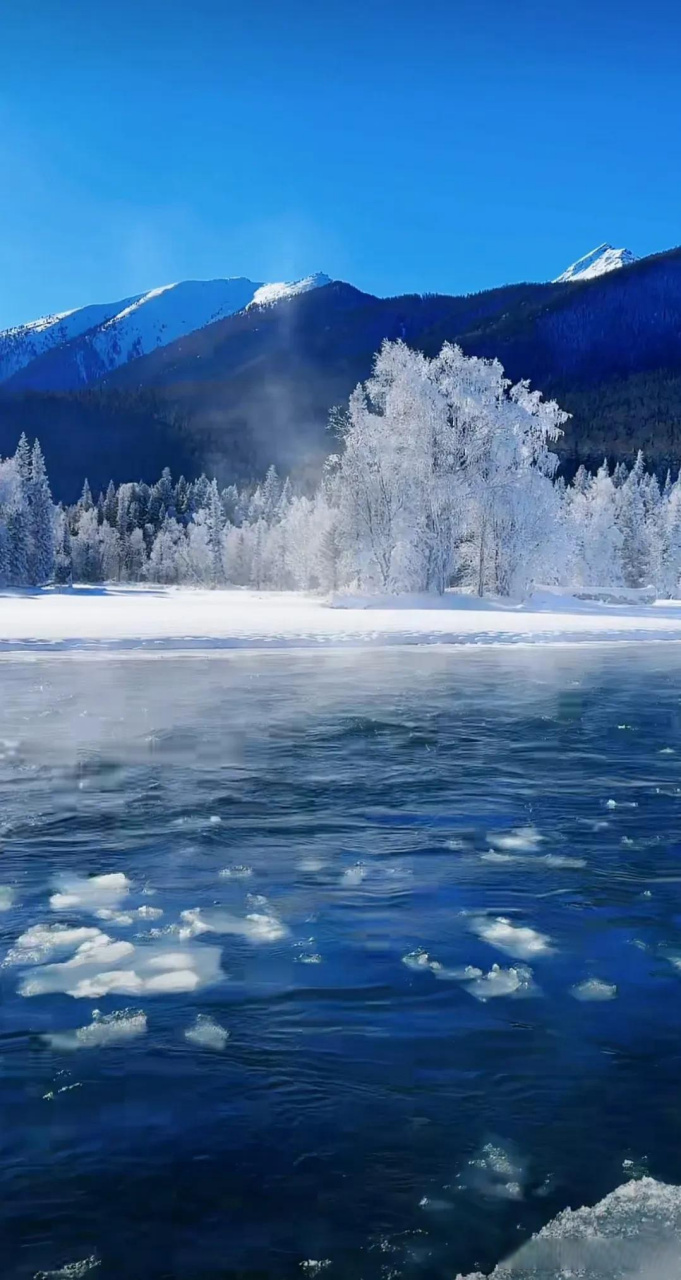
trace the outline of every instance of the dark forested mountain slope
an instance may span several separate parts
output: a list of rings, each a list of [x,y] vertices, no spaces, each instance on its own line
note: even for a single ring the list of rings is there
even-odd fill
[[[224,480],[260,474],[272,461],[281,469],[312,473],[335,444],[327,429],[328,409],[344,402],[357,381],[368,376],[373,355],[384,338],[400,338],[432,355],[445,340],[458,341],[468,353],[499,357],[511,378],[526,377],[573,413],[560,449],[570,470],[579,460],[630,459],[640,445],[658,467],[681,464],[681,250],[672,250],[591,279],[509,286],[466,297],[414,296],[379,299],[338,282],[225,317],[116,369],[95,389],[76,395],[21,395],[0,387],[0,453],[12,450],[21,427],[40,435],[58,496],[72,497],[87,470],[93,487],[113,478],[154,477],[167,462],[175,472],[208,468]]]

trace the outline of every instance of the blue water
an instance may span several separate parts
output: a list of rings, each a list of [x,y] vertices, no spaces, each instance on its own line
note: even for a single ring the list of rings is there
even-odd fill
[[[591,1204],[641,1172],[681,1184],[681,918],[681,652],[674,646],[472,653],[438,650],[342,655],[270,654],[156,659],[3,661],[0,665],[0,883],[8,889],[1,914],[0,1202],[3,1280],[20,1280],[90,1258],[101,1280],[216,1280],[313,1275],[320,1260],[325,1278],[442,1277],[492,1268],[565,1207]],[[60,924],[99,930],[130,945],[120,968],[133,971],[160,948],[218,949],[220,974],[191,990],[73,997],[62,990],[19,994],[50,963],[67,961],[76,948],[22,962],[18,941],[32,926]],[[52,909],[49,898],[72,878],[124,872],[130,884],[107,921],[93,901]],[[494,965],[530,971],[530,988],[481,1001],[458,971],[472,965],[488,974]],[[62,1035],[90,1025],[96,1008],[100,1019],[147,1017],[144,1033],[93,1045]],[[521,959],[497,950],[484,935],[498,917],[531,929],[538,949]],[[597,1003],[575,999],[574,986],[594,978],[616,990]],[[200,1013],[214,1031],[209,1044],[185,1037]],[[192,929],[196,907],[211,931]]]

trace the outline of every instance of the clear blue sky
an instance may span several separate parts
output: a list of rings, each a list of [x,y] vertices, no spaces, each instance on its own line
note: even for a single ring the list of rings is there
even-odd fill
[[[465,292],[513,280],[549,278],[603,239],[645,255],[681,242],[681,8],[676,0],[543,0],[222,0],[7,0],[0,8],[0,326],[93,301],[113,299],[176,279],[242,274],[261,280],[293,278],[318,269],[379,294],[419,291]]]

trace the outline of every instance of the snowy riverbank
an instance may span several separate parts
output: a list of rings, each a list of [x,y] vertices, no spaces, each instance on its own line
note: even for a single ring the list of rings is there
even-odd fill
[[[538,644],[658,640],[681,641],[681,602],[602,604],[542,594],[521,605],[462,596],[324,600],[299,594],[229,590],[214,591],[167,587],[80,587],[0,594],[0,653],[88,650],[184,650],[244,648],[311,648],[341,646]]]

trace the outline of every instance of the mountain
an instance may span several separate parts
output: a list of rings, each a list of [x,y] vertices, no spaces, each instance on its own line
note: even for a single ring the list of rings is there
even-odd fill
[[[567,268],[553,283],[559,283],[591,279],[631,264],[638,260],[629,249],[616,249],[605,242]]]
[[[38,320],[0,333],[0,381],[7,390],[67,391],[94,384],[117,368],[249,306],[264,306],[326,284],[329,278],[319,274],[293,283],[264,284],[244,278],[189,281],[163,286],[115,303],[87,307]]]
[[[0,386],[0,454],[11,452],[22,427],[42,440],[56,495],[68,499],[76,496],[86,473],[94,489],[135,476],[151,480],[165,465],[191,476],[205,468],[225,483],[258,475],[272,462],[281,470],[313,478],[337,443],[328,430],[329,408],[346,403],[353,386],[370,373],[373,356],[384,338],[400,338],[432,356],[446,340],[459,342],[467,353],[499,358],[512,379],[526,378],[573,414],[558,449],[567,475],[581,463],[597,466],[604,456],[630,461],[640,446],[658,469],[681,465],[681,254],[678,248],[597,274],[546,283],[510,285],[469,296],[421,295],[379,298],[341,282],[317,277],[290,287],[256,286],[242,308],[117,364],[83,390],[47,390],[47,361],[59,359],[56,347],[23,368],[24,385],[18,386],[16,375]],[[93,349],[107,320],[62,345],[61,367],[87,335]]]

